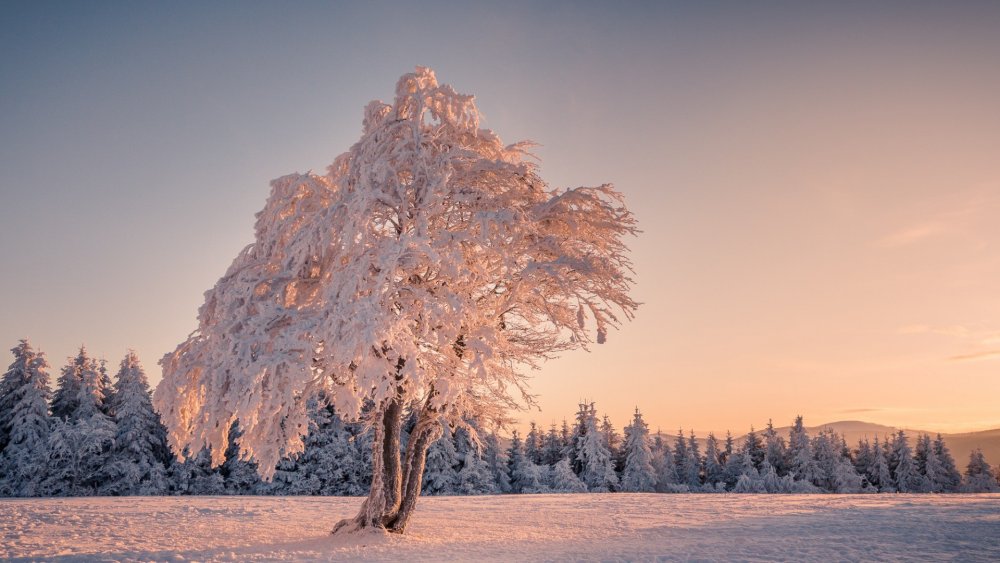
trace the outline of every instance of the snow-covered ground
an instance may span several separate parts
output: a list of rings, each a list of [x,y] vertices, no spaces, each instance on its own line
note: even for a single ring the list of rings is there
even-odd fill
[[[353,514],[361,499],[330,497],[183,497],[12,499],[0,501],[0,560],[157,560],[240,561],[251,560],[656,560],[921,560],[1000,561],[1000,495],[726,495],[582,494],[422,498],[407,535],[329,536],[328,531],[336,520]]]

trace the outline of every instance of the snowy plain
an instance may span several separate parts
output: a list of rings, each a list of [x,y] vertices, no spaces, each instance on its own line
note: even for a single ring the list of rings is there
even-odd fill
[[[7,499],[0,502],[0,560],[91,561],[179,561],[368,560],[391,561],[489,560],[506,561],[550,560],[935,561],[1000,561],[1000,494],[960,495],[837,495],[577,494],[422,498],[406,535],[371,534],[332,537],[328,532],[335,520],[354,514],[362,499],[338,497],[164,497]]]

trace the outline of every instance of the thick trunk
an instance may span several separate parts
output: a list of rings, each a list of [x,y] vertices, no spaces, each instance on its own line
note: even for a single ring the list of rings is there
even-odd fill
[[[397,533],[403,533],[420,494],[428,447],[441,436],[443,430],[437,412],[429,406],[429,398],[421,409],[415,426],[409,437],[404,461],[400,464],[400,439],[403,409],[402,404],[397,401],[390,402],[381,414],[381,424],[376,424],[373,448],[373,472],[371,489],[356,518],[341,521],[334,528],[333,533],[346,532],[368,528],[380,528]]]
[[[334,534],[341,531],[347,532],[364,528],[385,528],[390,520],[394,519],[401,503],[403,478],[400,469],[400,440],[402,421],[402,405],[398,399],[390,402],[377,419],[372,453],[373,467],[372,481],[369,494],[356,517],[340,521],[333,529]]]
[[[396,514],[385,524],[388,530],[397,533],[403,533],[410,517],[414,509],[421,490],[427,452],[430,445],[442,435],[442,428],[437,416],[431,409],[426,408],[421,411],[416,425],[408,443],[405,460],[403,465],[402,500]]]

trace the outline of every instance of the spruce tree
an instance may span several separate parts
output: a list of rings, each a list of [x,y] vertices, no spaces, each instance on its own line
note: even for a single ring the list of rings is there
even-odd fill
[[[621,483],[621,490],[628,492],[654,492],[656,488],[657,476],[652,463],[653,456],[648,441],[648,426],[644,421],[638,408],[636,408],[632,423],[626,428],[625,444],[624,448],[626,460]]]
[[[767,427],[764,433],[765,451],[765,458],[778,476],[782,476],[788,473],[786,465],[787,453],[787,447],[784,438],[778,435],[774,428],[772,420],[769,419]]]
[[[497,489],[501,493],[511,493],[510,474],[507,468],[507,459],[499,444],[499,441],[495,433],[491,433],[486,437],[485,444],[484,458],[491,474]]]
[[[166,430],[152,406],[148,381],[137,355],[130,350],[120,365],[108,404],[116,429],[114,444],[105,473],[105,479],[100,488],[102,493],[112,495],[159,494],[168,490],[167,469],[173,460],[169,449]]]
[[[706,449],[704,457],[703,472],[706,484],[714,489],[720,483],[724,483],[725,479],[725,474],[724,467],[721,462],[721,453],[718,445],[718,441],[714,434],[710,432],[706,441]]]
[[[941,471],[937,478],[937,484],[941,491],[946,492],[956,492],[960,489],[962,480],[960,472],[958,471],[956,463],[949,449],[945,443],[941,434],[938,433],[933,446],[934,452],[941,466]]]
[[[543,461],[546,465],[553,466],[562,459],[563,443],[557,431],[554,422],[545,436],[543,450]]]
[[[911,492],[919,492],[921,488],[921,479],[913,459],[912,451],[904,433],[901,429],[895,436],[892,448],[892,455],[890,461],[890,469],[893,473],[893,477],[898,492],[904,493]]]
[[[570,466],[568,459],[561,459],[552,467],[551,492],[556,493],[583,493],[587,492],[587,487],[575,474]]]
[[[460,465],[457,480],[456,493],[465,495],[495,494],[498,490],[488,464],[484,457],[484,449],[477,438],[473,434],[478,435],[478,427],[470,423],[469,427],[461,427],[455,431],[455,446]]]
[[[228,445],[225,451],[224,460],[219,468],[219,472],[223,479],[223,483],[226,494],[231,495],[243,495],[254,494],[261,483],[256,461],[252,459],[244,459],[239,444],[240,439],[243,434],[238,418],[232,422],[228,431]]]
[[[590,492],[607,492],[616,490],[619,485],[610,451],[606,448],[602,434],[598,429],[596,413],[591,403],[589,410],[584,418],[585,429],[583,435],[577,438],[577,455],[582,467],[580,478],[587,486]]]
[[[524,454],[534,464],[542,464],[542,438],[535,422],[531,421],[529,431],[525,437],[524,444]]]
[[[1000,492],[1000,484],[997,480],[997,475],[987,462],[981,449],[976,449],[970,453],[970,459],[966,469],[964,483],[962,488],[965,492],[978,493],[993,493]]]
[[[458,458],[451,429],[448,423],[441,421],[442,431],[440,438],[433,443],[427,451],[427,455],[423,481],[423,494],[432,495],[456,495],[458,482]]]
[[[82,344],[78,354],[75,358],[69,358],[66,366],[62,368],[61,374],[57,381],[57,386],[52,399],[51,407],[52,417],[68,421],[74,414],[78,405],[80,389],[82,382],[82,371],[92,362]]]
[[[48,408],[49,384],[48,366],[43,353],[34,351],[27,340],[21,340],[13,350],[15,358],[0,382],[3,392],[3,427],[7,442],[0,455],[0,496],[34,496],[40,493],[39,485],[46,470],[47,448],[51,425]]]
[[[824,477],[816,462],[812,449],[811,442],[805,429],[802,416],[797,416],[794,424],[790,431],[788,446],[788,458],[787,467],[794,480],[817,484],[821,482]]]

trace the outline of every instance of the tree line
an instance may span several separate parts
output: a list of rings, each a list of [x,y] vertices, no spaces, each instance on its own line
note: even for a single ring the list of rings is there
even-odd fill
[[[441,435],[428,449],[423,495],[614,492],[859,493],[896,492],[1000,492],[997,474],[977,449],[961,473],[941,436],[918,435],[913,446],[903,431],[871,441],[864,438],[852,447],[833,430],[824,430],[810,438],[799,416],[786,437],[779,435],[771,424],[762,432],[752,431],[737,442],[729,432],[722,441],[710,433],[704,442],[680,430],[676,436],[651,435],[639,409],[620,434],[606,416],[599,418],[594,403],[581,404],[573,423],[542,430],[534,423],[523,437],[515,429],[508,440],[481,429],[475,420],[456,428],[443,424]],[[261,481],[255,460],[240,457],[238,420],[229,429],[229,444],[222,464],[214,468],[209,448],[174,456],[167,444],[167,432],[152,405],[147,377],[135,353],[130,351],[120,363],[113,380],[104,361],[91,358],[84,347],[62,368],[53,392],[45,356],[23,339],[12,351],[15,359],[0,380],[0,496],[52,496],[193,494],[366,495],[371,484],[373,432],[359,423],[345,423],[321,396],[308,401],[309,427],[302,453],[280,459],[269,482]],[[409,408],[402,430],[401,448],[417,424],[417,408]]]

